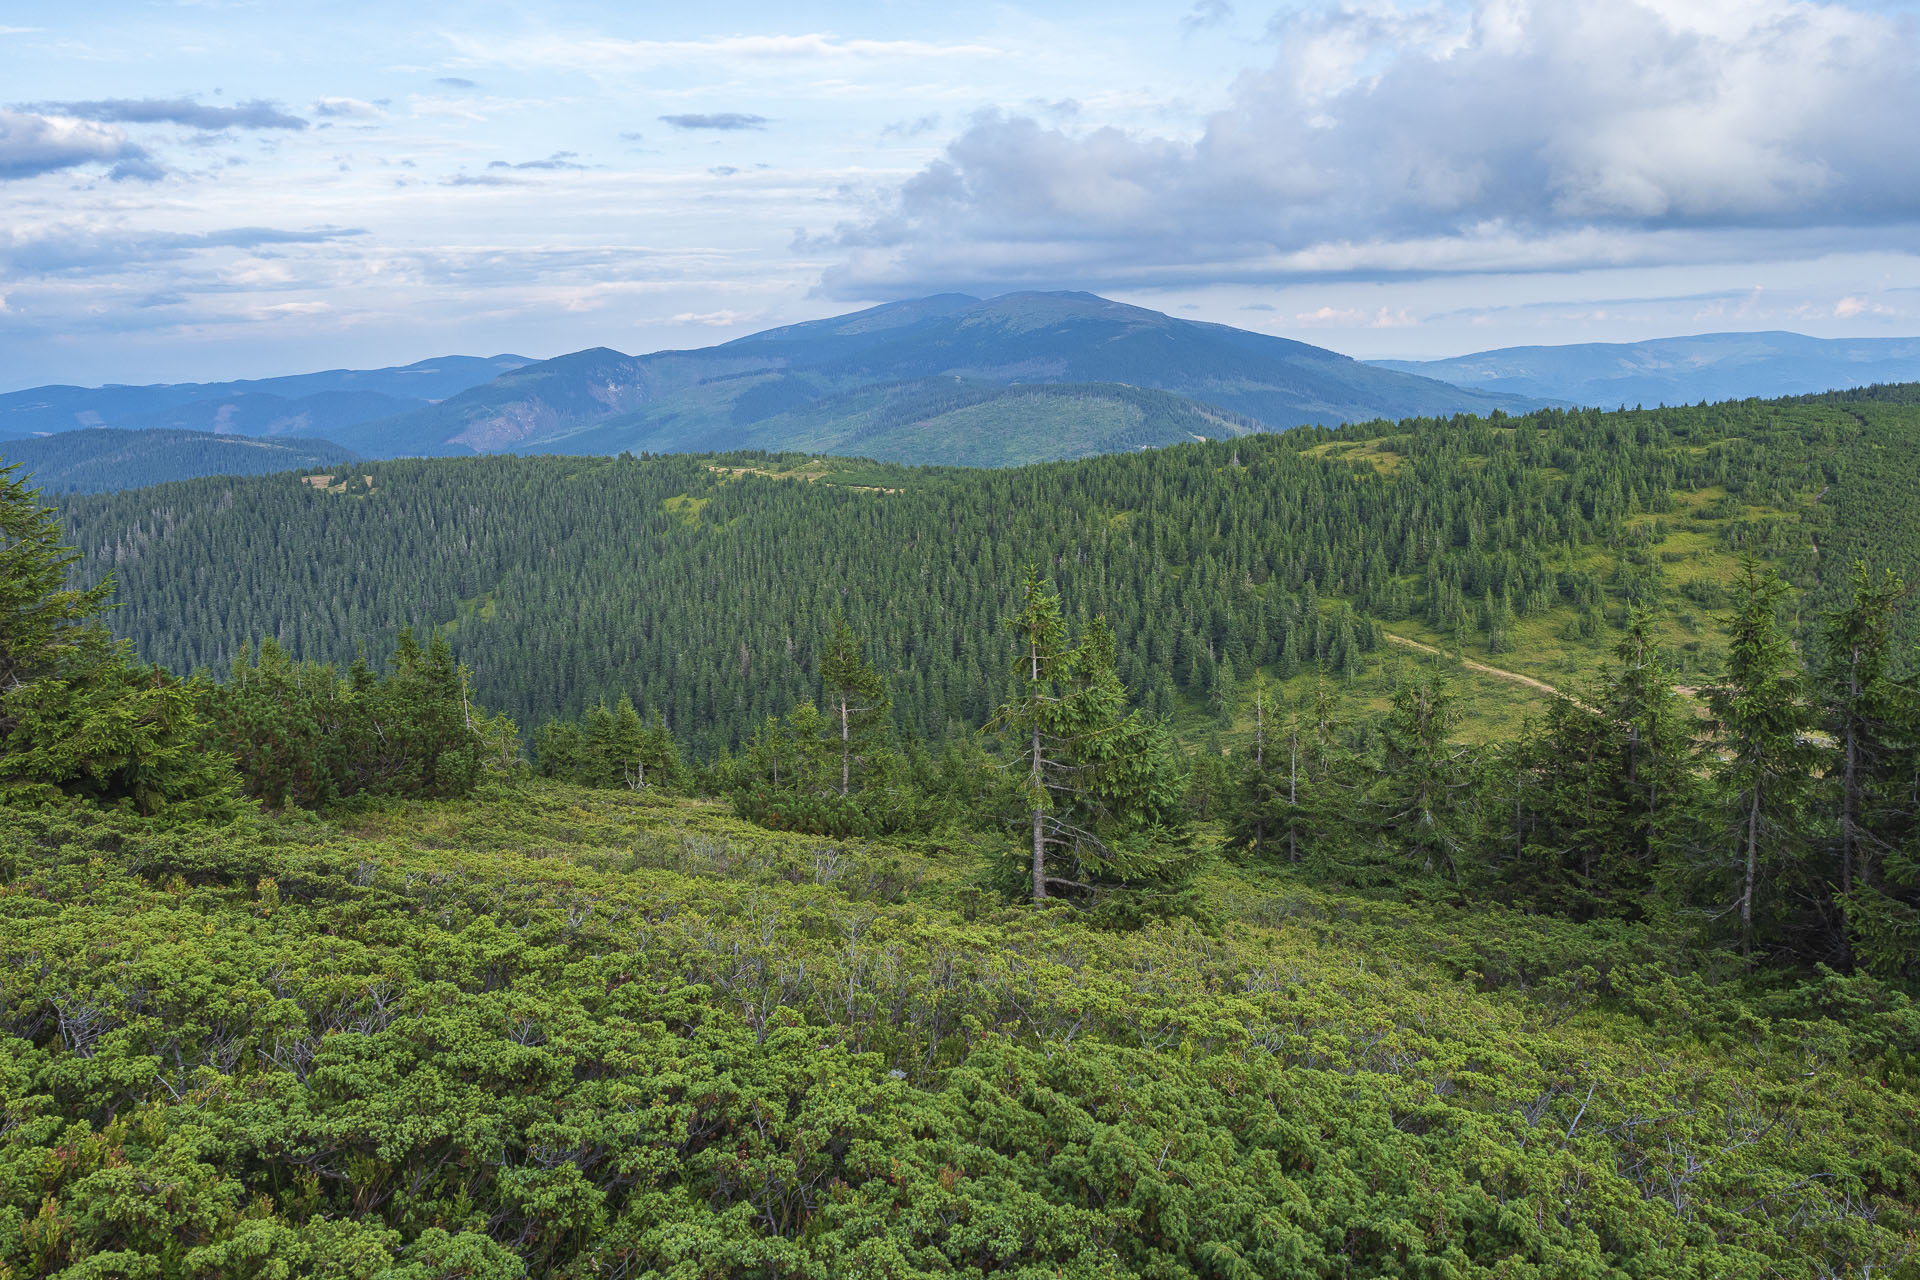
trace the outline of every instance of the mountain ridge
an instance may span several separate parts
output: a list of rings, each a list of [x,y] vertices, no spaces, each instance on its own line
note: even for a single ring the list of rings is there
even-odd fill
[[[258,425],[254,434],[315,432],[423,406],[533,362],[526,357],[505,354],[488,357],[446,355],[404,365],[367,370],[343,369],[211,383],[109,384],[91,388],[52,384],[0,394],[0,440],[57,434],[87,427],[166,428],[248,434],[244,427],[225,428],[237,414]]]
[[[1779,397],[1920,379],[1920,338],[1821,339],[1784,330],[1683,335],[1628,343],[1591,343],[1500,348],[1437,360],[1381,360],[1369,362],[1378,367],[1442,379],[1460,386],[1593,407]]]
[[[711,347],[628,356],[602,346],[522,368],[429,407],[362,425],[332,439],[367,453],[430,455],[469,452],[592,451],[839,448],[845,436],[798,420],[827,402],[883,387],[917,383],[930,396],[942,379],[997,386],[1079,386],[1081,401],[1099,403],[1118,431],[1114,438],[1082,432],[1047,456],[1062,457],[1185,440],[1200,434],[1179,423],[1246,419],[1248,430],[1538,407],[1530,398],[1462,389],[1435,379],[1385,370],[1291,339],[1182,319],[1089,294],[1020,292],[981,299],[962,294],[935,295],[764,331]],[[885,460],[986,465],[1037,460],[1024,445],[1016,456],[983,448],[978,425],[952,436],[931,419],[899,420],[867,451]],[[1190,402],[1177,409],[1157,402],[1150,409],[1120,386],[1165,393]],[[1163,424],[1158,436],[1139,438],[1140,414]],[[1058,408],[1057,394],[1025,393]]]

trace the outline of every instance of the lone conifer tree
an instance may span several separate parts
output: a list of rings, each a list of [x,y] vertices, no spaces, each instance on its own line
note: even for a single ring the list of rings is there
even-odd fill
[[[1032,899],[1043,902],[1058,889],[1087,894],[1103,887],[1170,880],[1185,866],[1189,853],[1179,774],[1168,734],[1161,722],[1126,707],[1127,694],[1116,673],[1113,636],[1103,619],[1096,619],[1076,644],[1062,616],[1058,599],[1032,568],[1024,577],[1022,609],[1010,624],[1018,640],[1012,698],[996,712],[991,725],[1010,736],[1019,770]]]
[[[827,711],[839,740],[840,763],[838,789],[841,796],[850,794],[854,772],[886,730],[891,707],[885,679],[865,660],[861,644],[837,608],[830,619],[830,632],[821,657],[820,670]]]

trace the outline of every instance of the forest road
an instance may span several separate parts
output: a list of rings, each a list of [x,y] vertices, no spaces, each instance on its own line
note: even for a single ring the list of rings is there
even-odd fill
[[[1468,659],[1463,658],[1460,663],[1464,668],[1527,686],[1549,695],[1558,696],[1560,692],[1556,687],[1535,678]],[[1437,647],[1389,632],[1383,632],[1384,638],[1395,645],[1446,658],[1452,655]]]

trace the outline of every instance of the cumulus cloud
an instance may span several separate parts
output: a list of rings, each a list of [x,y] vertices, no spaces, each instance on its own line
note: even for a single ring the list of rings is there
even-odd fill
[[[1920,84],[1910,72],[1919,53],[1906,27],[1879,13],[1810,0],[1480,0],[1471,10],[1372,3],[1282,16],[1272,30],[1279,52],[1269,67],[1242,77],[1196,139],[1046,126],[1031,117],[984,114],[867,215],[807,244],[843,253],[824,281],[827,291],[862,296],[992,284],[1154,285],[1225,279],[1559,268],[1665,260],[1695,252],[1702,236],[1746,236],[1806,248],[1796,231],[1920,223]]]
[[[96,122],[132,124],[175,123],[213,132],[232,128],[306,130],[308,121],[289,114],[270,101],[257,99],[226,107],[203,104],[189,98],[167,99],[145,98],[36,103],[25,109]]]
[[[762,129],[768,123],[767,118],[759,115],[731,112],[663,115],[658,118],[663,122],[680,130],[705,130],[732,131]]]
[[[105,164],[114,180],[135,179],[153,181],[164,172],[144,150],[130,142],[122,130],[89,121],[0,109],[0,180],[25,178],[91,164]]]
[[[448,88],[467,90],[475,89],[479,85],[473,80],[462,77],[437,77],[435,83]]]

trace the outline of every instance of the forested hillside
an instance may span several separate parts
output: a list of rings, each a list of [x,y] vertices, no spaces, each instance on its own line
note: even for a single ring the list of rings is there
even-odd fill
[[[290,476],[206,481],[66,501],[62,511],[91,575],[115,574],[121,603],[113,624],[168,667],[221,669],[247,644],[271,637],[299,656],[345,664],[358,646],[408,625],[440,629],[473,670],[478,694],[525,724],[624,696],[659,711],[700,755],[740,744],[767,714],[781,714],[815,686],[815,643],[838,606],[891,677],[899,726],[937,741],[982,722],[1001,694],[1000,624],[1024,564],[1051,572],[1072,615],[1105,614],[1117,635],[1120,675],[1150,709],[1245,724],[1246,681],[1258,666],[1285,680],[1311,664],[1358,690],[1417,642],[1555,686],[1578,686],[1614,642],[1630,602],[1650,604],[1684,679],[1717,671],[1736,560],[1756,554],[1819,602],[1836,596],[1853,558],[1911,574],[1920,537],[1908,486],[1920,441],[1920,409],[1879,399],[1826,403],[1751,402],[1639,413],[1547,412],[1520,419],[1431,419],[1290,432],[1001,472],[911,469],[768,455],[400,461],[358,466],[325,489]],[[1536,697],[1525,684],[1479,676],[1510,699]]]
[[[260,475],[294,470],[321,471],[355,459],[354,453],[326,441],[284,437],[270,440],[195,431],[92,429],[0,443],[0,458],[19,465],[44,493],[93,493],[144,487],[178,480],[213,475]]]

